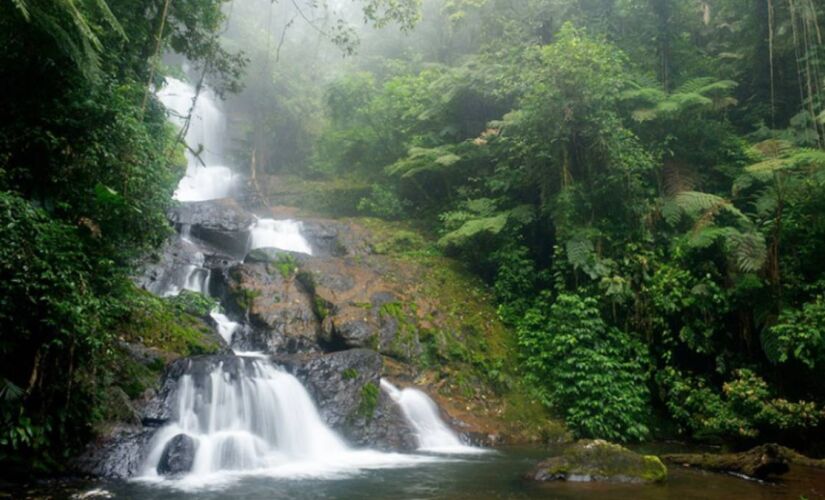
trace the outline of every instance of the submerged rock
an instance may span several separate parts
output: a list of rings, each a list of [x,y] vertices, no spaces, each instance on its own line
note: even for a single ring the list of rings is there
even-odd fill
[[[298,356],[276,359],[302,382],[313,398],[324,421],[331,427],[343,435],[351,445],[372,447],[385,450],[406,451],[415,449],[417,444],[414,434],[397,405],[380,388],[380,379],[383,363],[380,354],[366,349],[353,349],[322,355]]]
[[[537,481],[552,481],[559,480],[577,482],[588,482],[592,481],[630,483],[647,483],[664,481],[667,476],[667,469],[658,457],[650,455],[640,455],[619,445],[600,440],[580,440],[565,449],[561,456],[550,458],[538,464],[528,477]]]
[[[191,471],[194,461],[196,448],[196,444],[193,438],[185,434],[178,434],[167,443],[163,450],[160,461],[157,467],[158,474],[163,475],[180,475]]]
[[[662,459],[669,463],[716,472],[736,473],[755,478],[763,479],[771,475],[780,475],[789,471],[789,458],[786,449],[776,444],[764,444],[741,453],[713,454],[704,453],[698,454],[675,454],[663,455]]]

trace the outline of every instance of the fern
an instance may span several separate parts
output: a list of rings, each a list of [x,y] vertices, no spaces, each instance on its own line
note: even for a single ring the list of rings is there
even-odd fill
[[[11,0],[24,19],[52,38],[60,51],[67,55],[87,77],[94,77],[99,69],[99,53],[104,47],[95,33],[99,28],[90,19],[95,14],[100,16],[106,24],[120,36],[125,39],[125,32],[111,11],[105,0],[91,0],[87,2],[78,2],[74,0]]]
[[[703,77],[690,80],[686,82],[671,94],[667,94],[655,85],[644,86],[638,82],[630,89],[620,94],[623,100],[633,103],[637,106],[632,112],[633,119],[639,122],[651,121],[661,117],[665,117],[675,115],[687,110],[706,109],[720,110],[738,103],[730,94],[736,86],[736,82],[728,80],[716,80],[711,77]]]
[[[762,268],[767,258],[767,251],[764,237],[761,233],[755,232],[748,232],[744,233],[736,231],[728,234],[725,244],[729,253],[733,258],[739,270],[743,272],[755,272]]]
[[[587,266],[595,256],[595,249],[592,241],[585,234],[578,233],[565,243],[565,248],[568,261],[577,269]]]

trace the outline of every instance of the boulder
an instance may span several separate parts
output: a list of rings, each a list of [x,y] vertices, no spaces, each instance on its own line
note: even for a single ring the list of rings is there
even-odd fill
[[[72,468],[81,474],[107,478],[120,479],[131,477],[138,474],[145,458],[144,453],[148,450],[148,445],[155,430],[129,425],[115,425],[99,435],[97,439],[89,444],[81,455],[72,461]]]
[[[229,255],[242,258],[248,249],[249,229],[255,220],[254,216],[243,209],[234,200],[228,199],[183,203],[169,211],[168,218],[184,235],[187,231],[191,236],[225,252]]]
[[[272,353],[281,352],[318,351],[317,342],[320,324],[314,309],[313,297],[300,280],[292,272],[286,272],[273,263],[263,262],[254,262],[235,265],[226,274],[226,294],[230,300],[224,303],[238,315],[246,315],[250,328],[241,340],[239,347],[252,350],[261,350]]]
[[[354,349],[322,355],[294,356],[275,358],[280,363],[299,379],[313,397],[322,418],[328,425],[341,434],[353,445],[398,451],[412,451],[417,445],[414,433],[405,419],[400,409],[380,387],[380,379],[383,363],[380,354],[366,349]]]
[[[158,474],[168,476],[172,476],[181,475],[191,471],[194,461],[196,448],[196,444],[193,438],[185,434],[178,434],[169,441],[164,448],[157,469]]]
[[[665,481],[667,474],[667,469],[658,457],[650,455],[640,455],[619,445],[600,440],[580,440],[566,448],[560,456],[550,458],[539,463],[528,476],[529,479],[540,481],[557,481],[588,482],[592,481],[628,483],[648,483]]]
[[[663,455],[662,459],[671,464],[717,472],[741,474],[753,478],[763,479],[773,475],[780,475],[789,471],[789,459],[787,449],[775,444],[764,444],[740,453],[716,454],[703,453],[699,454],[673,454]]]

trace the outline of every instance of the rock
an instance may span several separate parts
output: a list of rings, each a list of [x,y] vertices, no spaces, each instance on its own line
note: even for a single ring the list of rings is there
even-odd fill
[[[640,455],[619,445],[600,440],[580,440],[566,448],[560,456],[550,458],[538,464],[527,478],[539,481],[553,481],[558,480],[578,482],[588,482],[592,481],[630,483],[647,483],[665,481],[667,474],[667,469],[658,457],[650,455]]]
[[[233,199],[221,199],[199,202],[183,203],[169,211],[168,218],[179,229],[184,232],[188,229],[190,235],[233,256],[242,258],[248,249],[249,229],[255,220],[254,216],[244,210]]]
[[[122,479],[137,475],[145,458],[144,454],[147,450],[150,440],[156,429],[146,429],[141,427],[126,425],[116,425],[100,435],[95,441],[89,444],[84,452],[78,457],[74,459],[71,465],[79,473],[98,477]]]
[[[167,443],[163,450],[160,461],[157,467],[157,472],[161,475],[172,476],[185,474],[191,470],[194,462],[196,448],[196,444],[191,436],[184,434],[178,434]]]
[[[724,454],[673,454],[663,455],[662,459],[669,463],[686,467],[697,468],[710,471],[741,474],[749,477],[763,479],[771,475],[780,475],[788,472],[790,460],[782,447],[775,444],[764,444],[744,452]]]
[[[322,418],[328,425],[341,434],[353,445],[399,451],[411,451],[417,447],[415,436],[398,407],[387,394],[380,390],[380,379],[383,363],[380,354],[366,349],[354,349],[322,355],[296,356],[275,359],[301,380],[313,397]]]
[[[253,350],[261,350],[272,353],[281,352],[315,351],[319,349],[317,345],[320,323],[316,315],[312,297],[300,280],[292,274],[282,273],[281,269],[271,263],[255,262],[235,265],[227,273],[227,294],[231,300],[227,305],[233,306],[237,315],[246,315],[251,328],[241,340],[240,347]]]
[[[111,386],[105,389],[105,418],[107,421],[120,422],[132,425],[141,425],[141,417],[127,394],[119,387],[115,386]]]

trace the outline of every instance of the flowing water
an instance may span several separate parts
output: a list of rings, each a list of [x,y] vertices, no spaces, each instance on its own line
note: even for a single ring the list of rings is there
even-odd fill
[[[505,499],[650,500],[739,500],[820,499],[825,497],[825,483],[822,472],[808,468],[795,468],[776,483],[759,483],[730,476],[676,468],[671,468],[667,483],[659,485],[643,485],[572,483],[535,484],[520,478],[542,458],[555,454],[558,450],[537,448],[506,448],[495,452],[468,456],[455,460],[443,457],[430,457],[404,466],[383,467],[375,462],[372,467],[342,466],[317,472],[315,476],[285,469],[266,475],[235,475],[225,482],[216,481],[200,487],[179,484],[173,487],[150,481],[112,482],[86,485],[84,489],[103,488],[118,499],[163,500],[223,499],[234,498],[251,500],[312,499],[434,499],[467,500]]]
[[[440,417],[437,405],[423,392],[414,388],[399,389],[386,380],[382,379],[381,386],[400,407],[405,417],[415,431],[419,446],[419,450],[440,453],[452,453],[463,454],[485,452],[482,448],[468,446],[461,442],[457,434],[450,429]]]
[[[405,466],[431,460],[427,457],[374,452],[369,450],[352,450],[323,423],[308,393],[296,378],[264,359],[238,356],[225,364],[221,362],[205,377],[187,374],[179,379],[177,393],[177,405],[174,421],[160,430],[153,439],[140,481],[161,481],[157,472],[165,447],[176,436],[183,434],[194,440],[196,449],[192,471],[182,478],[164,481],[165,485],[178,489],[192,490],[224,485],[252,475],[268,477],[325,477],[354,469]]]
[[[186,119],[191,114],[185,136],[187,164],[187,170],[174,195],[175,199],[186,202],[211,200],[230,196],[239,185],[241,178],[224,164],[225,159],[222,146],[226,130],[225,121],[217,98],[206,89],[196,98],[196,91],[191,85],[173,78],[166,78],[166,85],[157,92],[159,100],[166,106],[171,120],[181,127],[187,126]]]
[[[312,250],[308,242],[301,234],[302,224],[296,221],[288,220],[258,219],[250,229],[251,234],[250,241],[250,250],[261,248],[276,248],[284,250],[302,253],[312,255]]]
[[[277,367],[263,353],[240,353],[220,359],[206,371],[191,369],[179,378],[174,397],[173,418],[152,437],[141,475],[129,481],[102,482],[93,486],[106,489],[116,498],[162,499],[187,498],[442,498],[520,498],[679,499],[718,498],[751,499],[817,497],[825,488],[816,482],[822,476],[800,467],[777,485],[766,485],[721,475],[675,469],[666,485],[535,484],[520,479],[539,459],[555,453],[551,450],[521,449],[492,451],[466,446],[442,420],[437,406],[425,393],[413,388],[399,389],[382,379],[381,386],[401,408],[418,439],[419,451],[410,455],[351,448],[324,423],[308,393],[297,378]],[[174,196],[181,202],[208,200],[232,195],[241,178],[223,165],[224,121],[217,100],[207,92],[198,98],[186,136],[187,144],[201,156],[188,153],[189,167]],[[250,227],[249,249],[270,247],[312,255],[312,248],[301,233],[301,222],[262,218]],[[175,295],[183,288],[209,294],[210,272],[187,227],[181,227],[181,237],[193,252],[175,272],[176,279],[163,290],[153,290],[162,295]],[[182,434],[195,445],[191,471],[183,476],[164,478],[157,473],[168,444]],[[177,123],[181,124],[193,105],[194,89],[181,81],[171,79],[158,94]],[[216,308],[211,314],[218,332],[230,346],[245,327]]]
[[[297,378],[276,366],[263,353],[237,353],[234,357],[214,358],[214,365],[195,365],[192,359],[175,387],[172,418],[152,437],[140,475],[133,481],[183,491],[224,488],[250,477],[293,480],[301,478],[327,479],[345,477],[376,469],[407,468],[427,463],[451,460],[434,454],[398,454],[351,448],[323,422],[310,396]],[[395,392],[407,418],[416,431],[422,450],[467,453],[477,449],[464,446],[439,418],[437,407],[422,393],[408,389],[400,391],[388,385]],[[175,197],[182,202],[207,200],[231,195],[235,175],[225,166],[200,166],[195,156],[190,154],[187,173],[180,183]],[[312,255],[312,248],[301,233],[302,225],[299,221],[261,218],[249,228],[249,249],[274,248]],[[173,296],[183,289],[209,294],[210,271],[188,225],[179,228],[188,260],[173,270],[175,277],[160,294]],[[223,119],[218,107],[207,92],[197,100],[186,136],[189,145],[217,145],[222,141]],[[194,90],[183,82],[171,80],[158,95],[178,121],[193,105]],[[237,334],[244,332],[244,325],[230,318],[217,306],[210,314],[220,335],[231,346]],[[184,474],[167,477],[161,473],[169,470],[170,456],[185,456]],[[203,158],[210,162],[221,161],[220,150],[205,148]]]

